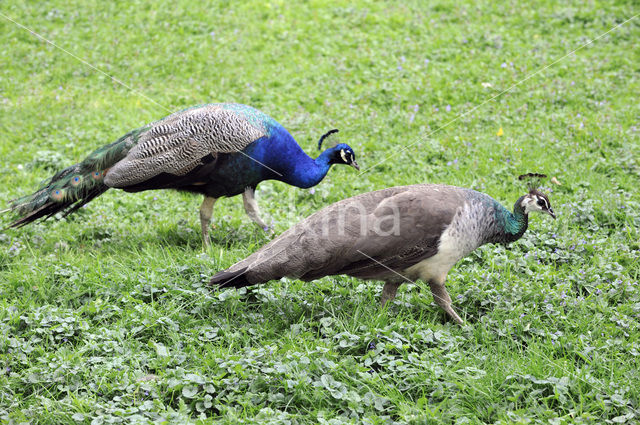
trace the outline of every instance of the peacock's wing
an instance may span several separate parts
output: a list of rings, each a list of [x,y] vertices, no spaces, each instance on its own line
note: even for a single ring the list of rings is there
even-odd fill
[[[238,152],[254,141],[268,134],[267,122],[261,119],[263,114],[256,110],[242,105],[233,107],[223,104],[213,104],[190,109],[173,114],[158,122],[151,124],[138,135],[137,142],[128,152],[126,156],[106,171],[104,180],[105,184],[111,187],[121,188],[138,184],[164,173],[182,176],[202,164],[202,159],[209,155]]]

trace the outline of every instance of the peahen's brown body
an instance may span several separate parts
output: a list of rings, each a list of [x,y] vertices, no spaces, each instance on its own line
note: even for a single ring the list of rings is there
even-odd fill
[[[534,189],[517,200],[512,213],[488,195],[464,188],[444,185],[422,184],[389,188],[352,197],[328,206],[300,222],[251,255],[212,277],[211,284],[223,287],[240,287],[258,284],[285,277],[295,278],[308,281],[331,275],[347,275],[363,279],[381,280],[385,282],[381,303],[393,298],[399,285],[404,281],[421,279],[429,283],[436,301],[458,324],[463,322],[451,307],[451,300],[444,286],[447,274],[456,262],[484,243],[506,243],[519,239],[527,229],[529,212],[543,212],[555,217],[547,196]]]

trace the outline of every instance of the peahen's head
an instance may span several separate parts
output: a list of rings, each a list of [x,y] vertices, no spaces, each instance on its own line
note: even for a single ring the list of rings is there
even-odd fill
[[[344,143],[340,143],[330,148],[326,149],[323,154],[328,154],[329,164],[344,164],[352,166],[357,170],[360,169],[355,159],[355,154],[350,146]],[[326,138],[332,134],[336,133],[340,130],[332,129],[320,137],[318,144],[318,149],[320,149],[325,138]]]
[[[556,216],[551,206],[548,198],[545,194],[534,188],[529,189],[529,193],[523,196],[520,202],[525,214],[532,212],[537,212],[549,214],[555,221]]]

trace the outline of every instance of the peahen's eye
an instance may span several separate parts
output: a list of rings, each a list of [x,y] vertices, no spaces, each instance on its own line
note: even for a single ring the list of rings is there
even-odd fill
[[[545,204],[544,200],[540,199],[537,202],[538,205],[542,207],[542,206],[546,205]]]

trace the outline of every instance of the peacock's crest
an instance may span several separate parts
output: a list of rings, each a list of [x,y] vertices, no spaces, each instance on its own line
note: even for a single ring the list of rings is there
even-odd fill
[[[322,145],[325,140],[328,140],[328,144],[329,143],[333,146],[337,145],[339,142],[338,137],[335,135],[340,131],[337,129],[332,129],[325,133],[321,136],[318,142],[318,150],[322,150]]]

